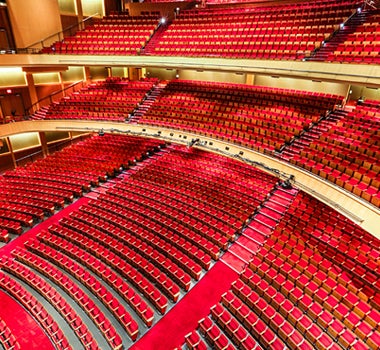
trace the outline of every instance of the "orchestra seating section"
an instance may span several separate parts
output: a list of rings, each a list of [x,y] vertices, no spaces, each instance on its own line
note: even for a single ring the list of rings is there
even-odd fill
[[[146,111],[132,119],[139,123],[185,130],[231,142],[270,154],[280,150],[303,132],[308,129],[330,110],[342,103],[342,97],[329,94],[304,92],[293,90],[236,84],[211,82],[174,80],[169,82]]]
[[[17,171],[34,178],[36,170],[60,162],[68,169],[67,157],[82,156],[82,166],[97,164],[90,156],[96,146],[98,159],[103,160],[106,148],[110,151],[109,170],[125,168],[108,174],[106,186],[89,198],[80,197],[81,204],[51,224],[36,226],[19,237],[0,250],[0,297],[11,298],[33,318],[33,322],[44,331],[43,337],[57,349],[116,349],[139,348],[139,341],[164,320],[168,312],[177,313],[176,307],[217,264],[223,264],[221,257],[246,230],[256,230],[252,224],[256,216],[261,216],[265,224],[266,202],[270,197],[272,213],[279,213],[270,220],[276,224],[256,234],[263,237],[240,275],[236,271],[230,288],[219,292],[219,301],[194,323],[194,329],[183,334],[182,343],[177,344],[177,349],[377,349],[380,345],[380,241],[334,210],[303,192],[292,189],[292,196],[286,196],[276,178],[239,161],[190,147],[166,144],[156,140],[111,134],[102,136],[97,135],[45,158],[54,160],[43,165],[41,160]],[[11,317],[4,318],[0,308],[0,345],[5,349],[20,349],[26,340],[17,331]],[[40,181],[49,182],[53,177],[65,179],[64,174],[50,167],[48,172],[39,173]],[[166,335],[164,331],[160,337],[164,348]],[[180,333],[183,325],[178,322],[175,330]],[[176,315],[177,319],[186,319],[191,315]]]
[[[75,36],[67,37],[63,40],[55,43],[51,46],[43,49],[41,53],[71,54],[80,55],[137,55],[146,42],[155,31],[159,23],[159,15],[130,16],[126,13],[113,13],[104,17],[97,23],[88,26],[84,29],[77,32]]]
[[[107,177],[111,177],[120,172],[120,168],[125,168],[141,159],[146,152],[153,152],[165,144],[161,141],[136,138],[126,138],[118,137],[110,138],[107,143],[99,136],[75,144],[68,148],[37,161],[10,171],[4,172],[0,177],[0,221],[1,241],[10,241],[9,233],[19,235],[23,233],[24,229],[30,227],[44,219],[44,217],[54,214],[56,209],[61,209],[90,190],[92,186],[99,186],[100,181],[106,181]]]
[[[355,31],[347,36],[344,42],[339,45],[334,51],[329,54],[327,60],[331,61],[361,63],[376,64],[380,64],[380,59],[379,55],[380,49],[380,10],[371,10],[366,17],[366,22],[355,28]]]
[[[337,349],[378,349],[380,340],[379,324],[380,320],[380,273],[379,256],[380,241],[367,233],[338,213],[304,193],[300,191],[285,215],[240,276],[232,285],[230,290],[222,295],[220,301],[211,308],[208,316],[201,319],[196,328],[186,336],[185,344],[188,349],[206,349],[210,347],[217,349]]]
[[[278,179],[239,161],[185,146],[163,145],[162,141],[116,135],[97,135],[23,168],[6,174],[3,185],[17,178],[26,182],[38,176],[41,182],[51,183],[55,181],[63,188],[67,186],[65,174],[69,174],[76,179],[82,179],[80,172],[75,173],[76,156],[81,160],[81,170],[97,167],[96,160],[107,164],[108,170],[98,170],[111,181],[95,197],[78,199],[87,201],[42,230],[37,226],[22,235],[29,235],[21,243],[16,239],[9,251],[2,249],[0,263],[0,290],[19,301],[45,331],[58,349],[70,349],[68,342],[71,332],[75,339],[72,348],[103,349],[115,349],[128,348],[182,298],[215,263],[237,236],[244,225],[278,183]],[[59,326],[46,309],[46,300],[60,317]],[[102,181],[95,169],[90,176]],[[128,169],[117,177],[119,166]],[[25,186],[19,192],[29,191]],[[91,186],[87,178],[82,181]],[[54,168],[54,164],[62,165]]]
[[[363,198],[376,206],[380,208],[380,168],[379,164],[380,156],[380,102],[368,100],[351,111],[341,116],[336,123],[325,129],[320,135],[301,150],[290,157],[289,161],[330,181]]]
[[[62,97],[61,100],[50,105],[40,109],[33,117],[35,119],[81,119],[115,122],[124,122],[133,111],[157,82],[157,79],[145,79],[138,81],[129,81],[129,79],[113,77],[97,83],[90,84],[80,90],[68,96]]]
[[[126,12],[114,12],[75,34],[43,49],[42,53],[54,54],[105,55],[153,55],[255,59],[308,60],[317,57],[330,62],[379,64],[379,11],[368,6],[364,9],[363,1],[331,0],[324,0],[272,6],[252,2],[238,6],[210,6],[181,10],[173,20],[168,19],[162,24],[159,12],[142,12],[141,16],[131,16]],[[344,39],[336,45],[329,45],[341,34]],[[358,18],[364,18],[364,23],[350,27],[350,23],[356,23]],[[318,55],[319,49],[327,50],[327,54]]]

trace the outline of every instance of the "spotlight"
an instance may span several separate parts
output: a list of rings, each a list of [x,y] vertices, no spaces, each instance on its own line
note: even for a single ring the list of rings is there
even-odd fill
[[[166,22],[166,18],[164,17],[163,16],[160,20],[160,24],[164,25]]]

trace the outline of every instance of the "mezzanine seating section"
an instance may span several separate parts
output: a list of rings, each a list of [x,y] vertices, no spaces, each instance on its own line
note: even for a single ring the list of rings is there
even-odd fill
[[[327,110],[333,110],[335,106],[342,103],[342,97],[336,95],[304,92],[293,90],[236,84],[176,80],[170,82],[147,111],[136,120],[141,123],[173,128],[178,128],[232,142],[267,153],[272,153],[279,150],[296,136],[300,134],[327,113]]]
[[[368,234],[343,216],[303,192],[299,192],[291,206],[270,237],[264,243],[246,269],[232,285],[231,289],[222,296],[220,302],[211,308],[209,316],[200,320],[197,328],[186,336],[185,343],[189,349],[204,349],[211,345],[216,348],[267,349],[283,349],[285,345],[291,349],[377,349],[380,344],[380,333],[378,327],[380,320],[379,300],[380,244],[379,240]]]
[[[124,78],[107,78],[106,80],[91,84],[72,94],[64,97],[58,102],[53,103],[49,107],[42,109],[35,114],[32,118],[39,119],[67,119],[71,120],[80,119],[105,121],[114,122],[125,122],[134,109],[137,108],[145,96],[158,80],[156,79],[145,79],[138,81],[130,81]]]
[[[290,160],[291,163],[298,165],[330,181],[363,198],[378,207],[380,206],[380,169],[379,165],[380,143],[380,105],[370,101],[368,104],[359,105],[336,123],[337,124],[325,131],[307,147],[302,150],[299,155],[295,155]]]
[[[330,94],[304,92],[293,90],[235,84],[174,80],[163,87],[147,109],[142,103],[130,122],[172,128],[177,128],[231,142],[265,153],[274,154],[285,149],[306,132],[314,130],[322,118],[342,104],[344,97]],[[302,145],[301,151],[289,158],[291,162],[327,179],[363,198],[376,206],[380,206],[378,156],[378,106],[358,106],[343,121],[331,126],[310,144]],[[158,82],[155,78],[137,82],[124,81],[120,79],[112,78],[90,87],[79,94],[65,98],[61,103],[52,105],[44,117],[55,118],[101,119],[125,122],[131,109],[120,108],[118,102],[112,101],[107,105],[108,112],[102,118],[97,110],[103,102],[93,102],[100,90],[102,97],[120,93],[137,96],[141,102],[146,96],[148,89]],[[10,223],[2,223],[17,232],[21,229]],[[62,202],[54,202],[54,198],[49,198],[54,204],[62,206]],[[77,112],[81,109],[86,110],[85,114]],[[359,125],[365,123],[367,130]],[[85,97],[90,90],[90,98]],[[93,90],[98,92],[91,96]]]
[[[41,53],[58,54],[91,55],[134,55],[138,54],[147,41],[154,32],[159,22],[159,16],[154,15],[130,16],[125,13],[113,13],[104,17],[98,22],[76,33],[76,36],[67,37],[49,47],[43,49]]]

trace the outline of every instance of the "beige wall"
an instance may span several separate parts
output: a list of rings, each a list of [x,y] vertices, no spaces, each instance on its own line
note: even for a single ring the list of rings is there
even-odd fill
[[[315,92],[319,92],[335,94],[346,96],[348,92],[350,85],[348,84],[342,83],[322,82],[302,79],[298,79],[282,77],[276,78],[278,77],[272,76],[256,75],[254,81],[254,85],[274,87],[290,89],[294,89]]]
[[[190,80],[210,81],[223,82],[235,83],[244,84],[246,83],[246,74],[240,74],[221,72],[212,71],[190,70],[181,70],[177,73],[179,74],[179,79]]]
[[[49,36],[62,30],[58,0],[12,0],[7,2],[14,35],[15,36],[16,46],[19,48],[25,48]]]
[[[351,86],[351,90],[352,92],[351,96],[351,100],[356,100],[361,96],[365,98],[365,99],[376,100],[380,100],[380,89],[373,88],[369,88],[362,86]]]

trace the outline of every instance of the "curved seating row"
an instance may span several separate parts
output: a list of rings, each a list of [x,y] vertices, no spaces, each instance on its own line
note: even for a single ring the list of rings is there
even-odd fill
[[[98,186],[100,181],[104,181],[108,177],[120,172],[120,168],[126,168],[146,156],[146,152],[153,152],[165,144],[161,141],[134,137],[130,138],[119,135],[106,136],[94,136],[64,149],[38,161],[5,173],[0,176],[0,201],[1,205],[0,216],[0,229],[16,234],[21,234],[24,227],[29,227],[42,220],[45,215],[51,215],[57,209],[63,208],[66,203],[71,203],[75,197],[79,197],[92,186]],[[2,240],[9,240],[8,234],[2,233]]]
[[[363,1],[327,0],[322,2],[302,2],[272,6],[264,3],[257,4],[251,1],[240,6],[228,7],[222,0],[220,5],[184,10],[177,13],[173,21],[160,26],[160,15],[146,15],[130,16],[126,13],[112,13],[93,25],[88,26],[74,35],[43,49],[41,53],[49,53],[89,55],[132,55],[143,54],[154,55],[264,59],[300,60],[312,57],[313,52],[324,46],[324,42],[335,34],[343,23],[358,9],[364,6]],[[366,22],[354,30],[341,45],[327,53],[326,61],[347,62],[377,64],[379,41],[372,34],[379,31],[378,11],[368,7],[364,10],[368,14]],[[96,117],[103,118],[103,114]]]
[[[212,307],[208,317],[200,320],[197,328],[186,336],[185,343],[189,349],[205,349],[212,346],[218,349],[259,349],[263,348],[280,349],[287,347],[291,349],[377,349],[380,344],[380,335],[378,327],[380,320],[378,276],[380,267],[378,258],[380,242],[330,208],[300,191],[285,215],[240,276],[232,285],[231,289],[222,296],[220,302]],[[328,254],[333,249],[339,251],[340,256]]]

